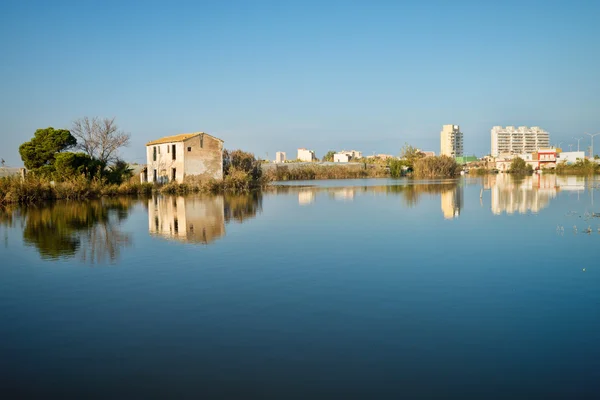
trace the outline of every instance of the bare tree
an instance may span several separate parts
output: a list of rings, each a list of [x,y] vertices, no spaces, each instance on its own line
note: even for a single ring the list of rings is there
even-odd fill
[[[117,160],[117,153],[119,148],[128,146],[130,142],[130,134],[120,130],[115,122],[115,118],[105,118],[101,119],[97,117],[90,118],[84,117],[73,122],[71,134],[77,138],[77,148],[81,150],[91,157],[96,159],[106,164]]]

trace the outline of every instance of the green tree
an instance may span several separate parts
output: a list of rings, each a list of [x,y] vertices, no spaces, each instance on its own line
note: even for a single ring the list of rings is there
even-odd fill
[[[324,156],[322,160],[325,162],[331,162],[334,160],[334,156],[335,152],[336,151],[330,150]]]
[[[235,151],[223,150],[223,172],[225,176],[241,171],[247,174],[251,180],[256,182],[259,181],[262,176],[262,169],[260,163],[252,153],[245,152],[241,150],[233,150]]]
[[[425,157],[425,154],[418,149],[406,143],[401,150],[400,154],[400,158],[406,161],[408,167],[412,169],[414,166],[414,164],[417,160]]]
[[[67,179],[76,175],[84,175],[89,178],[98,173],[101,167],[98,162],[84,153],[63,152],[56,155],[54,163],[54,178],[60,180]]]
[[[133,175],[133,169],[129,165],[129,164],[122,160],[117,159],[114,164],[110,166],[108,170],[107,177],[109,183],[120,184],[130,179]]]
[[[53,172],[54,162],[57,154],[66,150],[76,145],[77,141],[75,137],[67,130],[49,127],[45,129],[38,129],[31,140],[22,144],[19,148],[19,152],[26,168],[33,171],[37,171],[42,169],[46,172]]]
[[[526,161],[519,157],[515,157],[512,161],[508,172],[515,174],[529,174],[533,173],[533,169],[531,165],[527,164]]]

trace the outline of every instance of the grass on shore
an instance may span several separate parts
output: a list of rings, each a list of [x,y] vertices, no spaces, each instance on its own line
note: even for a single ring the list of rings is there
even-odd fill
[[[357,164],[356,166],[342,165],[330,165],[326,166],[320,165],[307,165],[295,168],[284,165],[269,169],[263,173],[263,177],[267,182],[276,181],[311,180],[324,179],[353,179],[366,178],[389,177],[389,173],[384,166],[374,165],[367,165]]]
[[[73,178],[60,182],[54,182],[48,179],[28,175],[24,180],[18,177],[6,177],[0,178],[0,204],[20,203],[25,204],[30,204],[56,200],[72,200],[95,199],[103,197],[142,195],[149,195],[153,193],[176,194],[201,193],[246,193],[259,187],[248,175],[242,172],[235,172],[220,181],[216,180],[194,183],[181,183],[172,182],[162,185],[147,183],[137,183],[109,184],[102,180],[96,179],[89,180],[82,176]]]

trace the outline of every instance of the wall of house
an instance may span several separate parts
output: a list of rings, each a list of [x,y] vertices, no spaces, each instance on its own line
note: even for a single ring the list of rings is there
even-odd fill
[[[176,175],[176,180],[179,182],[183,182],[184,172],[184,156],[183,152],[184,148],[182,142],[177,142],[173,143],[168,143],[146,146],[148,173],[148,182],[153,182],[154,174],[155,169],[157,172],[157,181],[161,183],[172,181],[172,171],[175,167]],[[175,151],[176,159],[173,161],[172,152],[172,146],[175,145],[176,149]],[[154,148],[157,148],[156,162],[153,156]]]
[[[197,180],[203,180],[212,178],[217,179],[223,179],[223,142],[207,135],[201,135],[187,140],[183,143],[183,147],[182,151],[185,150],[185,176],[182,177],[182,181]]]

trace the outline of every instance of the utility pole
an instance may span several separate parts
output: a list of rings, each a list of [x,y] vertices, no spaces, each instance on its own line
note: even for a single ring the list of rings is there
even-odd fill
[[[572,150],[572,148],[573,144],[568,144],[569,148],[570,153]]]
[[[591,134],[587,133],[585,133],[591,137],[591,153],[590,158],[593,158],[594,156],[594,149],[593,151],[594,145],[594,137],[598,135],[600,135],[600,133]]]
[[[573,139],[577,140],[578,146],[577,150],[579,153],[580,149],[580,140],[584,138],[577,138],[573,137]]]

